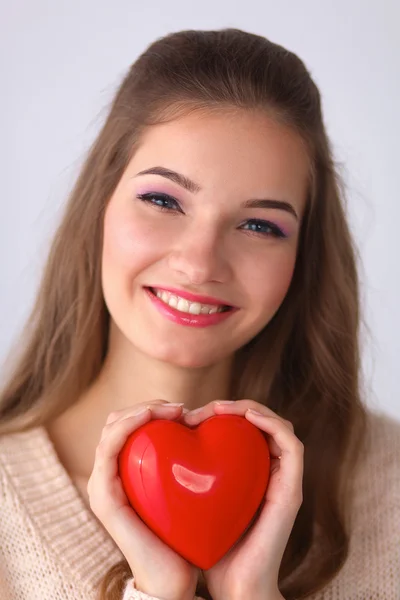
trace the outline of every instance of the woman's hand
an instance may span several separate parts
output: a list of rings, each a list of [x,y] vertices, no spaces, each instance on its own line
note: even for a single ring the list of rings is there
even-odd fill
[[[278,588],[278,575],[283,555],[298,512],[303,500],[302,493],[303,465],[304,446],[296,436],[292,424],[280,417],[270,409],[252,400],[244,399],[225,404],[214,401],[195,412],[188,412],[182,419],[187,426],[195,426],[213,415],[234,414],[243,416],[267,434],[267,439],[271,455],[271,473],[264,501],[255,521],[240,539],[217,564],[204,572],[204,577],[213,600],[230,600],[246,598],[272,600],[283,598]],[[249,409],[259,411],[260,415],[253,414]]]
[[[130,434],[138,428],[153,418],[176,420],[182,421],[182,407],[160,400],[137,405],[131,408],[111,413],[102,432],[101,439],[96,450],[94,466],[87,486],[91,509],[115,541],[125,557],[132,571],[137,589],[152,596],[161,597],[166,600],[193,600],[195,593],[199,570],[176,553],[153,533],[138,516],[130,505],[124,492],[118,472],[118,456]]]

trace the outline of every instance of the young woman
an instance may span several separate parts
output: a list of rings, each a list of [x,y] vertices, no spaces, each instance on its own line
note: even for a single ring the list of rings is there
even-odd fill
[[[215,600],[340,599],[397,598],[400,587],[400,423],[366,408],[360,357],[360,304],[356,249],[346,218],[343,188],[323,122],[319,92],[302,61],[296,55],[262,37],[235,29],[176,32],[154,42],[131,67],[111,106],[110,113],[83,166],[54,239],[36,301],[0,397],[0,528],[1,600],[161,598],[165,600],[192,600],[195,595]],[[117,471],[117,457],[129,435],[150,419],[171,419],[193,428],[212,415],[240,414],[265,433],[273,459],[269,485],[259,514],[249,530],[216,565],[202,573],[156,537],[128,505]]]

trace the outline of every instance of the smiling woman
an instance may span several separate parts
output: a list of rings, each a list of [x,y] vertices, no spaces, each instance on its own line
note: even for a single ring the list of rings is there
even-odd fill
[[[400,549],[400,423],[366,409],[358,338],[362,324],[356,248],[347,222],[343,186],[335,166],[322,115],[320,93],[304,64],[295,54],[265,38],[235,28],[216,31],[181,31],[154,41],[132,65],[117,92],[109,114],[84,163],[51,246],[45,272],[15,360],[0,395],[0,578],[0,598],[97,600],[146,599],[193,600],[195,593],[212,600],[262,600],[398,598]],[[138,516],[129,503],[119,476],[118,458],[129,436],[153,419],[175,420],[183,427],[198,427],[205,419],[234,414],[262,430],[272,456],[268,487],[254,522],[219,562],[203,572],[170,548]],[[174,468],[183,481],[186,472],[175,462]]]
[[[259,112],[243,111],[233,117],[229,108],[220,113],[200,115],[196,112],[149,128],[142,134],[140,143],[109,201],[105,210],[102,272],[103,294],[113,319],[110,335],[112,344],[119,347],[127,336],[132,343],[129,353],[134,351],[188,368],[219,364],[258,334],[276,313],[288,290],[294,271],[300,227],[296,215],[304,212],[310,172],[309,161],[301,138]],[[224,294],[224,304],[236,307],[233,311],[208,315],[188,318],[179,309],[189,309],[183,298],[200,292],[215,295]],[[174,285],[173,307],[143,291],[150,287],[163,292]],[[178,170],[142,169],[150,163],[176,165]],[[290,197],[295,207],[281,201],[261,199],[272,192],[277,197]],[[171,319],[175,324],[196,325],[196,332],[190,327],[171,327]],[[152,194],[161,195],[160,204],[149,200]],[[215,328],[206,325],[219,326],[218,344],[215,337]],[[136,355],[131,364],[139,364]],[[141,177],[132,177],[132,173],[139,173]]]

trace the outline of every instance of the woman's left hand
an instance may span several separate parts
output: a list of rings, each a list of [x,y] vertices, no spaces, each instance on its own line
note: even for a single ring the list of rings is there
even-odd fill
[[[214,600],[231,600],[247,598],[254,600],[276,600],[284,598],[278,589],[278,575],[283,555],[298,512],[303,500],[302,489],[304,446],[294,433],[293,425],[262,404],[248,399],[244,399],[225,404],[218,404],[218,400],[206,405],[196,412],[188,412],[182,419],[187,426],[195,426],[213,415],[232,414],[244,416],[247,420],[266,433],[271,456],[271,471],[267,489],[263,504],[256,520],[245,534],[217,564],[203,572],[207,586]],[[259,411],[260,415],[252,413],[249,409]]]

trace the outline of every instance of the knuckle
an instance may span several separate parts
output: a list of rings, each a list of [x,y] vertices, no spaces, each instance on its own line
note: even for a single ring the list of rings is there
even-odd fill
[[[290,428],[293,433],[294,431],[294,427],[291,421],[284,419],[283,418],[283,422]]]
[[[263,405],[260,407],[260,404],[257,402],[251,399],[243,399],[241,400],[235,401],[241,404],[241,405],[247,409],[248,408],[252,408],[259,411],[260,413],[260,408],[265,408]]]
[[[131,407],[132,409],[132,417],[137,412],[144,408],[149,408],[152,406],[162,406],[169,403],[168,401],[163,399],[155,399],[151,400],[137,404]],[[118,411],[113,411],[108,415],[104,429],[108,430],[110,425],[111,425],[118,420],[124,415],[126,411],[122,410]]]
[[[120,414],[120,412],[118,411],[112,411],[108,416],[106,421],[106,425],[110,424],[119,418]]]
[[[105,438],[101,440],[97,446],[95,454],[97,459],[101,459],[105,457],[107,454],[107,442],[106,438]]]
[[[107,423],[109,424],[104,425],[102,432],[102,437],[106,434],[107,434],[113,429],[115,425],[115,421],[111,422]]]

